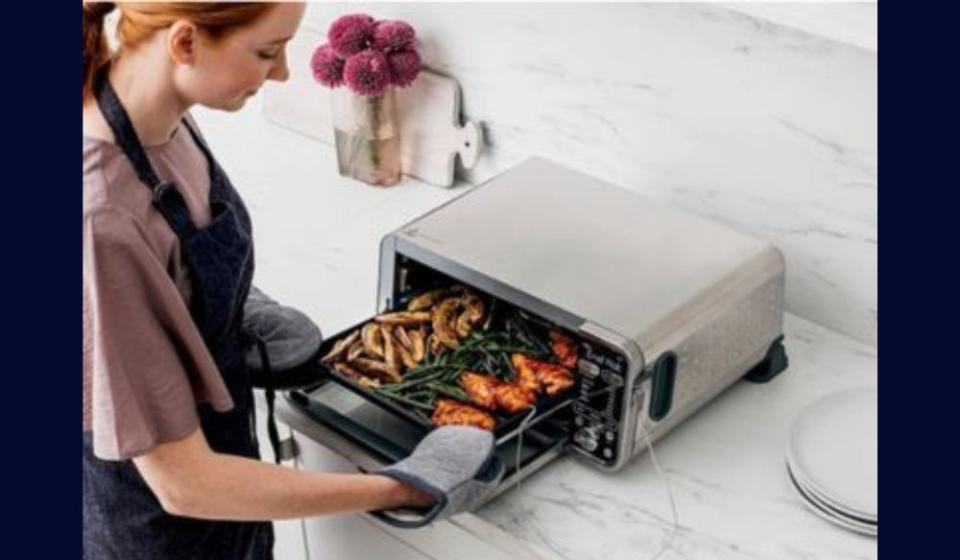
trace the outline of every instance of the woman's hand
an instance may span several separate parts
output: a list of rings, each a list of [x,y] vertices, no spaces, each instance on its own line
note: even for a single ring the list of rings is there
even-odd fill
[[[401,506],[421,508],[431,507],[436,504],[437,500],[429,494],[405,483],[397,482],[400,487],[401,497]]]
[[[402,518],[389,511],[372,511],[374,515],[393,525],[410,528],[423,526],[433,521],[471,510],[480,505],[496,488],[504,474],[504,465],[495,456],[496,443],[491,432],[479,428],[464,426],[444,426],[429,433],[406,459],[381,469],[377,473],[394,479],[403,484],[414,486],[436,502],[417,519]],[[426,505],[431,504],[421,495],[412,498]]]

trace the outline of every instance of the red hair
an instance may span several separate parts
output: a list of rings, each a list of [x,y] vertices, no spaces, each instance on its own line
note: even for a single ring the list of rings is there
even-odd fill
[[[117,27],[117,37],[121,48],[133,48],[157,31],[168,27],[178,20],[189,20],[216,42],[232,32],[251,24],[268,13],[276,4],[265,2],[229,2],[213,3],[191,2],[143,3],[83,2],[83,99],[86,100],[92,89],[93,76],[99,67],[110,60],[111,54],[104,32],[104,18],[118,6],[122,14]]]

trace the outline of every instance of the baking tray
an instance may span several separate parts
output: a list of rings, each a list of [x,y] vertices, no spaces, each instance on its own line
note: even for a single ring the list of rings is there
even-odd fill
[[[426,432],[435,428],[431,422],[416,414],[399,402],[380,395],[375,391],[362,386],[317,359],[316,363],[332,380],[411,423],[422,427]],[[578,394],[579,378],[573,369],[574,385],[565,391],[556,395],[539,397],[536,402],[536,412],[529,422],[533,422],[545,412],[551,412],[563,403],[570,401]],[[505,441],[504,436],[516,430],[530,413],[529,409],[510,415],[501,411],[486,411],[492,414],[497,423],[492,433],[500,441]],[[373,320],[372,317],[348,328],[327,339],[322,343],[318,356],[325,356],[339,340]]]

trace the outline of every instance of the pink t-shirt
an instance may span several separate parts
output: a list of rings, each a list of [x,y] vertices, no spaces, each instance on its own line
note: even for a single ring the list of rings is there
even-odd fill
[[[151,201],[151,191],[141,183],[121,149],[109,141],[83,136],[83,431],[91,430],[95,455],[101,459],[122,460],[144,454],[160,443],[181,439],[200,427],[196,404],[205,401],[221,412],[234,406],[225,383],[189,313],[190,289],[189,272],[182,261],[179,240]],[[167,142],[145,149],[159,177],[175,183],[186,201],[195,224],[200,228],[210,223],[208,165],[203,154],[182,122]]]

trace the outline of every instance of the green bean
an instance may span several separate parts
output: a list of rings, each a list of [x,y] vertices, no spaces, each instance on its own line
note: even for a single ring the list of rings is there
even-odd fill
[[[419,366],[415,368],[409,369],[403,376],[404,380],[413,379],[418,377],[425,372],[432,371],[436,369],[441,368],[448,367],[444,364],[435,364],[437,365],[423,366]]]
[[[427,381],[441,377],[450,372],[442,370],[408,381],[403,381],[398,383],[382,386],[379,390],[386,392],[391,392],[391,393],[405,389],[409,387],[415,386]]]
[[[432,394],[430,389],[426,388],[423,388],[415,390],[409,392],[404,395],[408,398],[413,398],[420,401],[420,397],[428,397]]]
[[[449,386],[449,385],[434,384],[432,387],[436,392],[441,393],[456,399],[464,401],[469,401],[467,394],[463,390],[458,387]]]

